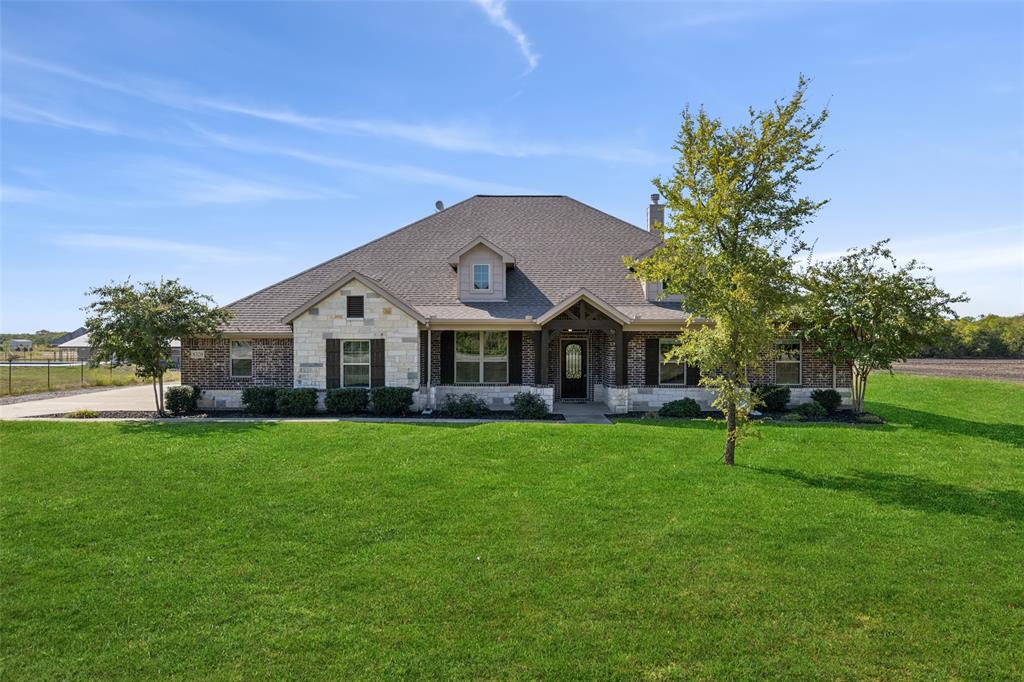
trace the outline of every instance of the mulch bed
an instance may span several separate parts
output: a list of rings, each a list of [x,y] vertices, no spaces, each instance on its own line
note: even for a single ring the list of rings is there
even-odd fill
[[[284,415],[256,415],[241,411],[218,410],[191,414],[180,417],[168,417],[185,421],[200,421],[204,419],[290,419]],[[497,411],[481,417],[465,418],[454,417],[438,412],[429,415],[417,413],[394,418],[427,421],[443,419],[459,419],[474,420],[481,419],[518,421],[511,411]],[[109,419],[158,419],[158,413],[154,411],[123,411],[97,411],[96,417],[82,418],[82,422],[98,418]],[[301,419],[321,419],[325,421],[334,421],[351,417],[377,418],[373,415],[330,415],[322,413],[315,413]],[[70,413],[54,413],[43,415],[37,415],[25,418],[32,419],[44,419],[65,418]],[[548,421],[564,421],[565,417],[560,414],[549,414],[543,420]]]

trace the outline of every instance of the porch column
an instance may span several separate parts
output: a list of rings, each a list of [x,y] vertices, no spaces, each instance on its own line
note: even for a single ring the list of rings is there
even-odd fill
[[[620,326],[615,332],[615,343],[616,355],[615,359],[616,375],[616,385],[621,386],[626,385],[626,352],[624,338],[624,334]]]
[[[549,355],[548,351],[550,336],[550,331],[545,328],[541,330],[540,339],[540,347],[536,350],[539,353],[538,362],[540,369],[540,383],[545,386],[548,382],[548,373]]]

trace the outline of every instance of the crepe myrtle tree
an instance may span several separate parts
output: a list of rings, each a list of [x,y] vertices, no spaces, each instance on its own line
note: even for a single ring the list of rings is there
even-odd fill
[[[816,344],[818,353],[836,363],[850,363],[853,370],[851,400],[854,413],[861,414],[869,375],[876,369],[891,370],[893,363],[905,360],[936,341],[945,332],[949,318],[957,319],[951,304],[969,301],[965,294],[954,296],[937,287],[927,268],[913,260],[900,266],[883,240],[869,247],[850,251],[839,258],[809,265],[803,279],[805,293],[802,309],[802,334]]]
[[[757,368],[773,351],[773,342],[787,332],[788,313],[797,297],[796,267],[798,255],[808,249],[801,230],[825,203],[798,195],[801,177],[819,168],[825,150],[815,138],[828,115],[827,109],[810,115],[804,111],[808,82],[802,75],[793,94],[764,111],[748,110],[748,121],[730,128],[701,109],[694,113],[687,107],[674,148],[679,154],[672,177],[654,179],[654,184],[666,201],[671,217],[667,224],[654,226],[664,242],[644,259],[626,259],[638,280],[665,282],[665,292],[681,295],[683,309],[708,323],[684,325],[672,353],[675,358],[718,370],[702,374],[700,384],[716,392],[713,404],[724,412],[727,422],[724,463],[733,465],[737,440],[753,404],[745,368]]]
[[[170,360],[171,340],[199,336],[219,336],[219,327],[230,317],[226,310],[215,307],[212,297],[194,291],[176,279],[134,284],[130,280],[93,288],[85,293],[96,299],[82,309],[88,313],[85,325],[97,360],[119,361],[134,364],[138,376],[152,380],[157,411],[161,416],[165,415],[163,404],[163,378]]]

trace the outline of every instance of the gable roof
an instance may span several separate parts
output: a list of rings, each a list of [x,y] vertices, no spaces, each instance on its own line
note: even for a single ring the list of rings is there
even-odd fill
[[[685,318],[678,306],[647,302],[642,287],[623,264],[623,256],[638,256],[659,244],[658,236],[566,196],[500,196],[478,195],[453,205],[228,305],[233,316],[224,329],[229,334],[291,334],[291,326],[283,320],[311,299],[332,287],[343,277],[357,272],[426,318],[437,320],[485,321],[537,319],[561,301],[583,289],[629,318],[645,319],[644,310],[659,318]],[[507,271],[506,302],[463,302],[458,299],[458,275],[448,263],[451,256],[480,238],[509,250],[515,255],[515,268]]]
[[[586,289],[580,289],[564,299],[538,318],[537,322],[542,325],[554,319],[579,301],[584,300],[595,308],[620,324],[627,324],[632,321],[632,317],[626,314]]]
[[[482,236],[477,236],[462,248],[452,254],[448,258],[448,263],[453,266],[458,265],[460,258],[466,253],[477,246],[482,245],[490,250],[502,258],[502,262],[506,265],[515,264],[515,258],[508,252]]]
[[[281,321],[286,324],[291,322],[302,314],[354,280],[359,282],[389,301],[395,306],[408,314],[419,322],[426,323],[426,318],[413,308],[396,296],[382,287],[379,283],[355,271],[351,271],[315,294],[284,317]]]

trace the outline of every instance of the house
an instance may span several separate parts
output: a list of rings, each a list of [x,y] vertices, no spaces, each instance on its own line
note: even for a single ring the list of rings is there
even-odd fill
[[[182,382],[203,388],[203,408],[239,407],[242,389],[250,386],[309,387],[322,390],[338,387],[406,386],[414,389],[418,408],[440,406],[448,395],[475,393],[496,409],[509,409],[513,395],[521,390],[539,394],[551,407],[558,401],[595,401],[614,413],[654,410],[666,402],[690,396],[707,406],[712,396],[698,385],[699,368],[663,360],[686,317],[677,297],[663,295],[661,282],[637,282],[623,263],[623,257],[644,255],[659,244],[658,236],[566,196],[475,196],[227,305],[232,315],[220,338],[195,338],[182,340]],[[780,354],[756,381],[791,384],[794,402],[806,401],[814,388],[835,388],[848,397],[851,372],[816,357],[809,346],[794,339],[779,339]],[[654,194],[648,210],[648,227],[664,220],[664,206]]]
[[[90,342],[89,334],[85,332],[69,340],[59,344],[58,348],[62,349],[67,349],[77,352],[77,360],[81,362],[85,362],[92,359],[93,349]],[[175,367],[180,367],[181,343],[178,339],[170,341],[170,353],[171,355],[170,366]]]
[[[52,340],[49,345],[57,347],[61,346],[61,345],[86,333],[86,328],[83,326],[75,330],[64,334]]]
[[[11,351],[26,352],[31,350],[33,345],[32,341],[29,339],[10,339],[9,344],[9,350]]]

